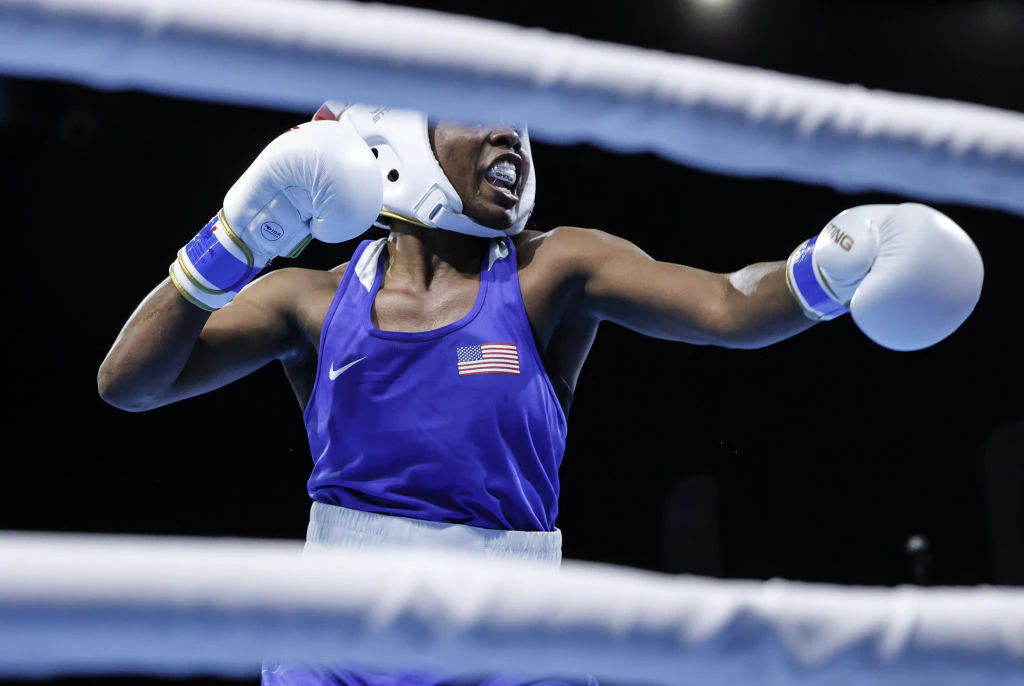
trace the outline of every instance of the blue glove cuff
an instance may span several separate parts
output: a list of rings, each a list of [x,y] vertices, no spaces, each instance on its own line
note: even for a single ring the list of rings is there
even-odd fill
[[[220,292],[237,291],[256,276],[260,269],[254,266],[252,255],[239,240],[233,238],[231,230],[218,214],[210,220],[184,248],[184,253],[190,267],[189,271],[200,276]],[[243,261],[237,257],[223,244],[230,240],[248,259]]]
[[[813,261],[813,250],[817,239],[816,235],[796,249],[790,258],[787,272],[790,287],[798,297],[804,307],[820,319],[832,319],[849,312],[848,307],[834,298],[827,290],[818,276]]]
[[[252,252],[231,230],[220,212],[199,231],[196,236],[179,251],[169,270],[171,280],[183,297],[202,309],[214,311],[228,304],[242,288],[258,274],[263,265],[257,266]]]

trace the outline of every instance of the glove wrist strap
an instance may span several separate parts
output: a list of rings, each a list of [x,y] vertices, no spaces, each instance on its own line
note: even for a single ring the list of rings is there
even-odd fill
[[[788,259],[786,272],[787,286],[804,311],[805,315],[814,320],[831,320],[849,312],[849,308],[831,293],[827,283],[814,264],[813,253],[817,237],[813,237],[796,248]]]
[[[172,281],[183,297],[202,309],[213,311],[229,303],[241,289],[257,275],[264,265],[256,265],[254,255],[232,230],[221,212],[214,217],[179,251],[176,259],[170,266],[169,272]]]

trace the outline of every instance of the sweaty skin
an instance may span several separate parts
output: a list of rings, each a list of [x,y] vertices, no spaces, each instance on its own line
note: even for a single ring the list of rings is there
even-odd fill
[[[563,226],[545,232],[526,230],[515,236],[520,284],[526,311],[545,366],[565,409],[601,321],[610,321],[644,335],[696,344],[746,348],[766,346],[809,328],[814,323],[806,318],[785,284],[785,261],[758,263],[727,275],[654,260],[632,243],[596,229]],[[285,266],[255,279],[228,305],[212,314],[191,305],[166,278],[139,304],[121,331],[98,371],[98,393],[109,403],[130,412],[148,410],[222,387],[276,360],[280,361],[301,407],[305,407],[313,386],[321,327],[348,263],[326,271]],[[387,331],[422,331],[436,329],[461,319],[472,307],[478,291],[480,265],[486,254],[489,240],[395,221],[388,238],[385,276],[371,312],[376,326]],[[493,186],[484,171],[500,156],[514,153],[523,166],[519,180],[532,160],[524,158],[516,131],[507,127],[469,127],[441,121],[431,131],[431,141],[441,166],[464,201],[464,213],[479,222],[500,229],[511,225],[517,200]]]

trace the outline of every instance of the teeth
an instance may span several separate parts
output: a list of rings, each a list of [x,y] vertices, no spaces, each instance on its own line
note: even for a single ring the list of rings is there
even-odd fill
[[[503,160],[496,163],[488,169],[486,174],[487,178],[496,184],[501,184],[511,188],[516,184],[517,178],[517,173],[515,165],[511,161]]]

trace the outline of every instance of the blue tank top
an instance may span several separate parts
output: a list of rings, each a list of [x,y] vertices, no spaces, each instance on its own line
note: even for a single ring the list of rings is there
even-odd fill
[[[387,240],[363,241],[357,248],[335,294],[322,329],[316,380],[304,416],[314,465],[307,487],[312,500],[364,511],[481,527],[531,531],[553,531],[558,509],[558,471],[565,447],[567,421],[540,359],[521,295],[513,240],[492,240],[481,270],[477,297],[470,313],[452,324],[427,332],[383,332],[372,324],[371,307],[382,282]]]

